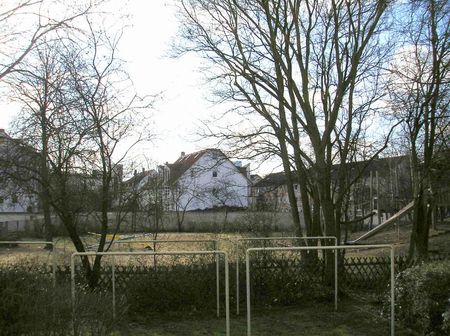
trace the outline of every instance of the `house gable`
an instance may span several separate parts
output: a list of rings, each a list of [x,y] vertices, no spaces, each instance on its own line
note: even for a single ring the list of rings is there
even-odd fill
[[[240,207],[248,207],[248,200],[249,190],[251,183],[247,176],[243,174],[239,168],[231,162],[223,152],[217,149],[206,149],[201,151],[186,155],[182,155],[177,161],[172,164],[167,165],[170,169],[170,177],[169,182],[172,186],[177,188],[179,195],[177,202],[181,207],[185,207],[189,210],[204,209],[223,206]]]

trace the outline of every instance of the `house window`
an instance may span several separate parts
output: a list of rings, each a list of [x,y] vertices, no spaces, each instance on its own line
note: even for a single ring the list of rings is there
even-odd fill
[[[217,171],[213,171],[212,173],[212,177],[217,177]]]
[[[14,204],[18,203],[18,198],[16,194],[13,194],[11,198],[12,198],[12,203]]]
[[[170,189],[168,187],[164,187],[164,194],[165,198],[168,198],[170,195]]]
[[[298,189],[298,185],[296,184],[294,184],[294,189],[297,190]]]

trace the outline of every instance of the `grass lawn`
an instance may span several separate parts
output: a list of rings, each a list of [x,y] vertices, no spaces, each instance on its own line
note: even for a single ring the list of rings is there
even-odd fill
[[[389,335],[390,329],[388,321],[377,318],[348,304],[340,306],[340,312],[334,312],[331,305],[318,304],[314,306],[304,308],[290,307],[253,310],[252,335],[269,336],[307,335],[312,336],[370,336]],[[180,313],[169,315],[150,315],[144,320],[135,321],[121,328],[114,336],[134,335],[139,336],[204,336],[225,335],[225,318],[217,319],[212,317],[208,318],[195,316],[184,315]],[[246,316],[235,317],[232,312],[231,321],[231,335],[246,336]],[[396,335],[401,336],[414,335],[414,333],[402,330],[397,326]]]

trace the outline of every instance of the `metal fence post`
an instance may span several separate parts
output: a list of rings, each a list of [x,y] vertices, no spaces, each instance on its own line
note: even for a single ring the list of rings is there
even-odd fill
[[[144,255],[152,256],[161,255],[214,255],[223,254],[225,262],[224,261],[225,273],[225,304],[226,314],[225,318],[226,322],[226,335],[230,336],[229,299],[229,273],[228,256],[226,252],[222,251],[180,251],[174,252],[165,251],[161,252],[76,252],[71,255],[71,283],[72,305],[72,309],[74,334],[76,331],[76,326],[75,319],[76,315],[75,300],[75,273],[74,256],[95,256],[99,255],[108,256],[122,256],[129,255],[127,256]],[[112,295],[115,297],[115,294]]]
[[[236,315],[239,315],[240,298],[239,277],[239,265],[240,261],[239,254],[239,246],[237,241],[235,244],[236,262]]]
[[[74,259],[75,255],[73,254],[72,253],[70,262],[71,264],[71,294],[72,314],[72,321],[74,334],[76,335],[76,304],[75,299],[76,301],[75,290],[75,264]]]
[[[390,254],[391,262],[390,267],[391,265],[391,336],[395,336],[395,273],[395,255],[394,246],[391,246]]]
[[[219,267],[219,255],[217,254],[215,255],[216,267],[216,301],[217,317],[221,316],[220,315],[220,277],[219,272],[220,274]],[[217,245],[217,241],[214,241],[214,250],[216,251],[218,250]]]
[[[113,255],[112,260],[111,266],[112,268],[112,291],[113,309],[113,318],[115,321],[116,317],[116,299],[115,280],[115,259]]]
[[[239,272],[240,250],[239,248],[242,241],[263,241],[265,247],[265,241],[284,240],[301,240],[306,243],[310,240],[316,240],[321,243],[321,239],[326,240],[324,239],[329,239],[334,240],[335,245],[337,245],[337,238],[333,236],[316,236],[312,237],[263,237],[243,238],[237,239],[234,244],[235,244],[236,262],[236,315],[239,315],[240,306],[239,305],[240,294],[239,290],[240,278]]]
[[[246,250],[246,285],[247,307],[247,336],[251,336],[251,294],[250,271],[250,252],[263,251],[291,251],[314,250],[334,250],[336,255],[338,250],[355,249],[380,248],[384,249],[388,248],[390,249],[391,295],[391,316],[390,335],[395,336],[395,293],[394,289],[395,283],[395,264],[394,260],[395,256],[393,245],[386,245],[337,245],[333,246],[291,247],[251,248]],[[337,307],[336,294],[337,296],[337,275],[335,277],[335,307]],[[337,269],[336,256],[335,257],[335,276]]]
[[[247,249],[245,258],[246,266],[246,293],[247,313],[247,336],[251,336],[251,309],[250,280],[250,271],[249,256],[249,252]]]
[[[228,257],[227,253],[224,252],[225,273],[225,299],[226,319],[226,335],[230,336],[230,315],[229,294],[229,268]]]
[[[334,250],[335,256],[335,299],[335,311],[339,310],[338,309],[338,250],[336,249]]]

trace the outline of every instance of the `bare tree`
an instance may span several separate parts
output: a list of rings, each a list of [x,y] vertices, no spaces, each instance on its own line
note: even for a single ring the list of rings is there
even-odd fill
[[[239,121],[220,130],[213,129],[212,133],[233,146],[244,158],[279,156],[285,173],[292,214],[298,235],[302,234],[294,187],[295,176],[300,182],[300,192],[307,235],[332,235],[340,239],[340,227],[343,203],[350,184],[345,177],[354,152],[362,151],[363,143],[361,138],[370,121],[374,120],[382,92],[379,88],[381,84],[380,67],[389,49],[385,48],[386,38],[381,38],[384,17],[389,1],[320,1],[301,1],[289,0],[275,1],[235,0],[219,1],[185,0],[182,5],[184,45],[178,46],[179,53],[191,51],[198,52],[215,65],[210,77],[215,82],[220,100],[235,102],[231,112],[238,112]],[[385,138],[378,147],[373,145],[371,158],[385,147]],[[333,164],[340,164],[333,172]]]
[[[112,244],[106,245],[106,235],[110,226],[108,220],[108,212],[111,208],[112,196],[112,185],[114,170],[124,159],[132,148],[141,141],[148,141],[151,137],[150,130],[146,122],[148,117],[145,113],[150,106],[149,98],[139,98],[133,90],[128,75],[123,68],[123,63],[116,55],[118,43],[122,34],[120,30],[116,35],[111,35],[102,28],[97,28],[88,20],[89,33],[85,48],[78,49],[69,53],[70,57],[67,61],[71,78],[71,90],[80,103],[80,111],[87,126],[88,132],[84,140],[88,155],[82,157],[85,168],[98,171],[100,180],[100,199],[98,220],[100,224],[100,238],[97,251],[107,251]],[[92,267],[92,275],[89,279],[91,286],[95,286],[98,280],[100,268],[101,256],[97,256]],[[127,142],[123,147],[118,146]]]
[[[55,123],[59,118],[60,113],[63,108],[61,104],[65,104],[64,109],[74,105],[63,97],[63,91],[68,79],[68,73],[62,64],[59,52],[51,51],[62,47],[61,43],[56,42],[41,45],[35,48],[32,52],[33,61],[25,62],[16,68],[15,73],[7,82],[12,90],[12,99],[24,107],[22,113],[15,121],[14,132],[18,138],[36,151],[34,155],[39,162],[33,165],[23,165],[18,157],[4,157],[3,162],[22,166],[22,170],[29,170],[28,174],[16,174],[10,177],[17,185],[30,185],[29,180],[34,179],[36,183],[31,184],[36,187],[31,193],[38,195],[42,206],[44,217],[44,234],[47,241],[52,241],[50,205],[51,181],[48,161],[53,155],[50,151],[50,143],[55,136]],[[15,156],[30,156],[29,152],[14,152]]]
[[[86,185],[83,181],[85,171],[77,170],[75,166],[77,162],[82,161],[82,157],[88,150],[84,143],[90,128],[79,111],[79,106],[78,102],[70,91],[70,75],[63,53],[66,49],[66,45],[60,40],[39,46],[33,53],[34,58],[26,63],[22,63],[20,67],[8,81],[12,89],[12,97],[23,107],[21,113],[14,122],[15,135],[26,148],[30,148],[36,158],[36,165],[23,165],[19,167],[29,173],[25,175],[38,182],[34,191],[39,195],[42,203],[47,229],[47,235],[50,235],[49,221],[51,208],[56,213],[67,230],[77,250],[84,250],[83,243],[77,230],[77,224],[76,217],[78,213],[84,212],[87,199],[79,196],[86,195]],[[17,183],[23,183],[22,175],[17,174],[11,178]],[[21,162],[9,157],[10,164],[17,166]]]
[[[174,211],[176,216],[178,233],[183,231],[183,225],[186,213],[190,209],[192,202],[197,202],[204,203],[204,196],[205,191],[197,185],[195,179],[180,179],[182,180],[173,181],[168,185],[166,186],[168,194],[169,200],[169,204],[170,210]]]
[[[448,150],[448,142],[445,138],[449,131],[450,116],[448,111],[450,100],[449,96],[450,84],[449,70],[450,54],[449,44],[450,40],[450,5],[448,1],[432,0],[414,0],[404,3],[399,9],[403,17],[399,21],[400,30],[399,39],[400,44],[397,55],[391,67],[390,106],[394,116],[403,121],[404,134],[408,140],[411,159],[414,201],[413,226],[410,242],[409,257],[412,263],[428,258],[428,238],[431,221],[434,189],[433,184],[433,167],[438,157]]]
[[[26,57],[35,47],[43,41],[44,37],[50,34],[70,27],[74,27],[74,21],[90,13],[90,12],[103,1],[83,1],[76,4],[68,5],[67,2],[43,0],[9,0],[0,2],[0,80],[12,72]],[[64,10],[60,9],[64,6]]]
[[[71,35],[38,48],[34,68],[27,64],[11,80],[16,98],[24,107],[22,116],[16,123],[17,133],[27,145],[39,154],[39,164],[28,168],[37,167],[35,177],[39,182],[42,189],[40,193],[41,199],[49,203],[64,225],[77,251],[83,252],[87,249],[80,236],[78,221],[89,212],[100,224],[100,239],[97,251],[107,251],[111,245],[106,245],[106,235],[109,230],[118,233],[120,221],[117,221],[115,226],[108,222],[108,212],[112,207],[112,199],[114,195],[114,178],[121,167],[121,163],[135,144],[148,138],[145,113],[138,115],[138,110],[145,109],[149,106],[148,99],[142,100],[133,92],[128,76],[123,70],[123,64],[116,56],[117,46],[121,33],[111,37],[102,29],[96,28],[87,20],[88,31],[78,35]],[[101,258],[95,258],[92,267],[88,258],[81,258],[90,286],[96,286],[99,275]]]

